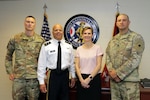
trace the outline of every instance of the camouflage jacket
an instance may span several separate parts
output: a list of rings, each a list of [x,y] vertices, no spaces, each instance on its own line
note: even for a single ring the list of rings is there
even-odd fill
[[[106,63],[108,70],[113,69],[115,69],[119,78],[122,80],[127,81],[139,81],[139,75],[138,70],[140,62],[141,62],[142,54],[144,50],[145,46],[144,41],[141,35],[134,32],[130,30],[125,34],[124,35],[118,34],[115,36],[113,38],[109,43],[107,48],[106,49]]]
[[[7,47],[7,51],[5,60],[5,64],[6,70],[8,74],[14,74],[15,76],[15,78],[37,78],[37,66],[38,58],[41,46],[44,41],[44,39],[39,35],[35,33],[33,37],[27,37],[24,32],[17,34],[12,38],[10,40],[8,43]]]

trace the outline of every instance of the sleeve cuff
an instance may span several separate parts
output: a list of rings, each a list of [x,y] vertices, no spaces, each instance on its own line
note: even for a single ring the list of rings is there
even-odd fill
[[[75,73],[72,73],[71,76],[72,78],[76,78],[76,77]]]
[[[122,80],[126,77],[124,76],[120,73],[117,72],[117,76]]]
[[[40,84],[45,84],[44,80],[39,80],[39,84],[42,85]]]

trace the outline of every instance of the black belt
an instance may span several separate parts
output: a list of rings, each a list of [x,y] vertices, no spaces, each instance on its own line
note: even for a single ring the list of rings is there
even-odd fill
[[[59,73],[58,72],[58,70],[56,69],[51,69],[52,74],[54,71],[54,73],[61,74],[67,73],[68,72],[68,68],[60,71],[59,72]]]

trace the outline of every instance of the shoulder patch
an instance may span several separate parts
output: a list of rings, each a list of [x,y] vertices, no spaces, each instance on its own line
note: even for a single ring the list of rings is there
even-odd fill
[[[50,44],[52,43],[49,41],[48,41],[43,44],[46,46]]]
[[[142,53],[144,51],[145,45],[143,38],[139,35],[136,37],[136,41],[134,43],[134,48],[138,53]]]

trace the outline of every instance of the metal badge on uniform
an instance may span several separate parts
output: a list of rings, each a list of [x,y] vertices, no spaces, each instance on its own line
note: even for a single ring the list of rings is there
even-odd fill
[[[55,51],[55,50],[51,50],[50,53],[56,52]]]
[[[48,41],[43,44],[46,46],[50,44],[52,43],[49,41]]]

